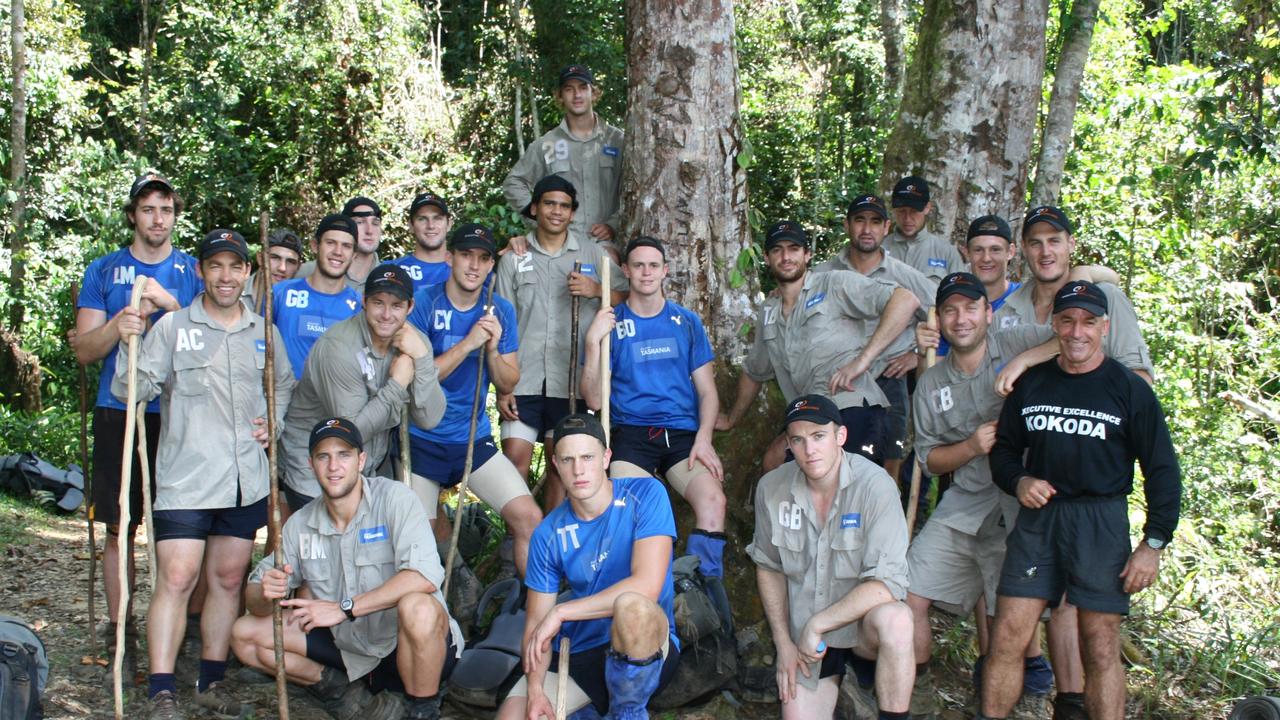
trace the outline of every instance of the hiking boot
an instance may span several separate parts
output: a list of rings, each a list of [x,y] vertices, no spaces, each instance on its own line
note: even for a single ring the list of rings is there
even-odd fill
[[[1050,720],[1048,696],[1044,694],[1024,692],[1012,710],[1009,716],[1011,720]]]
[[[363,711],[372,702],[373,697],[367,686],[362,680],[349,683],[335,698],[322,699],[322,706],[337,720],[355,720],[364,716]],[[366,716],[365,720],[369,720]]]
[[[178,706],[176,696],[171,692],[166,690],[158,693],[149,701],[149,720],[186,720],[186,716]]]
[[[927,671],[916,678],[910,701],[909,713],[913,720],[936,720],[941,708],[938,699],[938,692],[931,672]]]
[[[247,704],[243,703],[228,690],[224,683],[219,681],[211,683],[207,689],[196,694],[194,700],[195,704],[211,712],[221,718],[236,720],[247,716],[251,709]]]
[[[1054,698],[1053,709],[1053,720],[1089,720],[1089,716],[1084,705],[1083,697],[1066,697],[1060,693]]]
[[[401,720],[406,717],[406,709],[398,694],[390,691],[383,691],[372,697],[369,703],[364,706],[359,713],[360,720]]]
[[[439,720],[441,716],[441,708],[443,691],[434,696],[411,701],[404,716],[404,720]]]

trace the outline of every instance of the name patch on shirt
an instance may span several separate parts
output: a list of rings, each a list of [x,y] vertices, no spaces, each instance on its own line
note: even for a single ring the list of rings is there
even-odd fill
[[[679,353],[675,346],[674,338],[659,338],[652,340],[635,343],[633,353],[633,361],[638,363],[678,357]]]
[[[841,529],[855,529],[862,527],[861,513],[846,513],[841,516]]]
[[[303,315],[297,329],[300,335],[307,337],[319,338],[327,331],[328,326],[324,317],[312,315]]]
[[[265,353],[266,347],[265,339],[260,339],[255,341],[255,347],[256,351],[261,353]]]
[[[372,528],[362,528],[359,533],[359,543],[365,544],[389,540],[386,525],[380,525]]]
[[[580,274],[584,275],[595,276],[596,274],[596,270],[594,264],[587,263],[583,263],[580,267]]]
[[[620,156],[620,148],[613,146],[605,145],[602,150],[603,154],[612,157],[616,157]]]
[[[806,310],[822,302],[825,298],[825,292],[821,292],[806,301],[805,306]]]
[[[928,258],[927,262],[929,267],[947,268],[947,265],[945,259],[937,258]]]

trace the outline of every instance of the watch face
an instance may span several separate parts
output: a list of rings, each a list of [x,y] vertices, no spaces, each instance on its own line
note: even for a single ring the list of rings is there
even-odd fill
[[[340,608],[344,611],[349,611],[353,606],[353,600],[349,599],[345,599],[340,602]]]
[[[1158,550],[1162,549],[1166,542],[1153,538],[1147,538],[1145,541],[1148,546],[1153,549]]]

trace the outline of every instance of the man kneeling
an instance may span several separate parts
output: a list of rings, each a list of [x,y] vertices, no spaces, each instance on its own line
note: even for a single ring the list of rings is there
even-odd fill
[[[285,598],[284,659],[289,681],[305,686],[339,720],[397,720],[401,718],[439,718],[440,686],[456,662],[460,632],[449,615],[439,587],[444,575],[422,506],[408,487],[387,479],[362,475],[367,458],[358,428],[346,418],[333,418],[320,421],[309,434],[310,461],[322,491],[321,502],[311,502],[292,515],[282,530],[284,569],[276,569],[270,555],[255,568],[245,592],[249,614],[234,623],[233,647],[242,664],[267,672],[274,672],[272,603],[306,582],[306,597]],[[407,713],[393,694],[382,690],[403,691],[408,701]]]
[[[514,685],[498,715],[507,720],[555,718],[558,674],[547,669],[558,662],[558,638],[567,637],[571,644],[566,709],[569,714],[584,708],[621,720],[646,717],[649,698],[673,676],[680,653],[673,618],[674,588],[670,565],[676,528],[667,491],[654,477],[609,478],[606,471],[610,458],[601,424],[591,415],[575,414],[560,420],[553,433],[554,460],[568,496],[533,532],[525,580],[529,589],[524,644],[524,677]],[[571,600],[556,605],[562,579],[569,585]]]
[[[915,673],[911,641],[912,615],[904,601],[908,580],[906,557],[908,535],[895,484],[880,467],[859,455],[843,451],[846,431],[835,403],[820,395],[804,395],[790,402],[784,435],[795,458],[761,478],[755,497],[755,535],[747,551],[756,564],[759,593],[776,647],[776,669],[783,719],[833,718],[841,678],[852,655],[878,660],[875,687],[880,719],[906,719]]]

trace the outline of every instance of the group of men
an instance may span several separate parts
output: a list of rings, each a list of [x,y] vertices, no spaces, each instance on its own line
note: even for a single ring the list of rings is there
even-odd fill
[[[74,343],[81,363],[103,361],[95,423],[93,517],[109,526],[103,571],[111,620],[133,613],[123,608],[114,535],[135,532],[143,508],[136,465],[128,527],[120,527],[118,499],[129,376],[134,376],[154,474],[156,587],[146,619],[151,718],[183,718],[174,668],[187,621],[198,617],[202,645],[194,703],[224,717],[247,712],[226,679],[230,650],[246,667],[273,672],[272,603],[286,607],[285,672],[339,718],[438,718],[442,686],[464,643],[443,595],[447,524],[437,521],[440,492],[469,476],[469,489],[502,516],[513,539],[513,567],[527,588],[523,673],[499,710],[501,718],[551,718],[558,691],[558,640],[570,639],[568,711],[637,718],[680,662],[671,570],[677,526],[661,477],[691,506],[695,522],[685,544],[728,633],[733,615],[724,585],[725,478],[711,435],[737,425],[766,381],[776,379],[787,402],[786,424],[764,455],[765,474],[755,492],[755,535],[748,547],[776,651],[778,687],[784,718],[831,717],[840,678],[852,667],[862,697],[881,718],[929,717],[938,710],[928,666],[930,606],[978,615],[982,654],[978,717],[1045,716],[1050,674],[1034,630],[1046,606],[1055,607],[1049,635],[1059,685],[1054,717],[1122,718],[1118,626],[1130,593],[1151,584],[1178,517],[1178,468],[1150,382],[1151,361],[1128,300],[1092,268],[1070,268],[1075,230],[1060,208],[1034,208],[1022,223],[1022,247],[1033,281],[1010,283],[1014,233],[999,216],[972,222],[963,251],[924,229],[932,207],[927,182],[914,176],[896,183],[889,204],[873,194],[854,198],[843,221],[849,244],[815,268],[808,233],[794,221],[775,222],[764,235],[765,261],[779,289],[761,307],[732,408],[721,414],[711,346],[698,314],[664,298],[668,251],[658,238],[618,239],[622,134],[593,112],[599,92],[589,68],[576,64],[562,70],[557,94],[565,122],[530,145],[502,187],[530,228],[501,254],[491,228],[455,221],[446,199],[424,191],[407,208],[414,253],[388,263],[380,260],[383,210],[372,198],[356,197],[315,225],[308,263],[297,233],[272,232],[256,276],[246,239],[232,229],[214,229],[189,256],[171,243],[182,199],[162,174],[146,173],[132,184],[124,211],[134,241],[86,269]],[[914,543],[898,500],[912,426],[915,455],[928,473],[953,477]],[[265,448],[276,439],[282,454],[282,568],[269,555],[248,575],[255,536],[266,523],[269,482]],[[1150,510],[1143,544],[1130,556],[1126,507],[1135,457],[1142,462]],[[544,445],[547,497],[540,509],[528,478],[536,444]],[[276,417],[268,424],[264,384],[268,343],[272,343]],[[408,420],[409,467],[400,469],[396,428]],[[943,362],[913,378],[927,348],[942,345]],[[499,448],[486,409],[490,384],[502,422]],[[596,419],[609,374],[613,427]],[[133,369],[117,353],[135,337],[141,348]],[[126,668],[134,660],[137,632],[127,619]],[[134,283],[144,283],[140,308],[129,306]],[[941,333],[923,321],[936,306]]]

